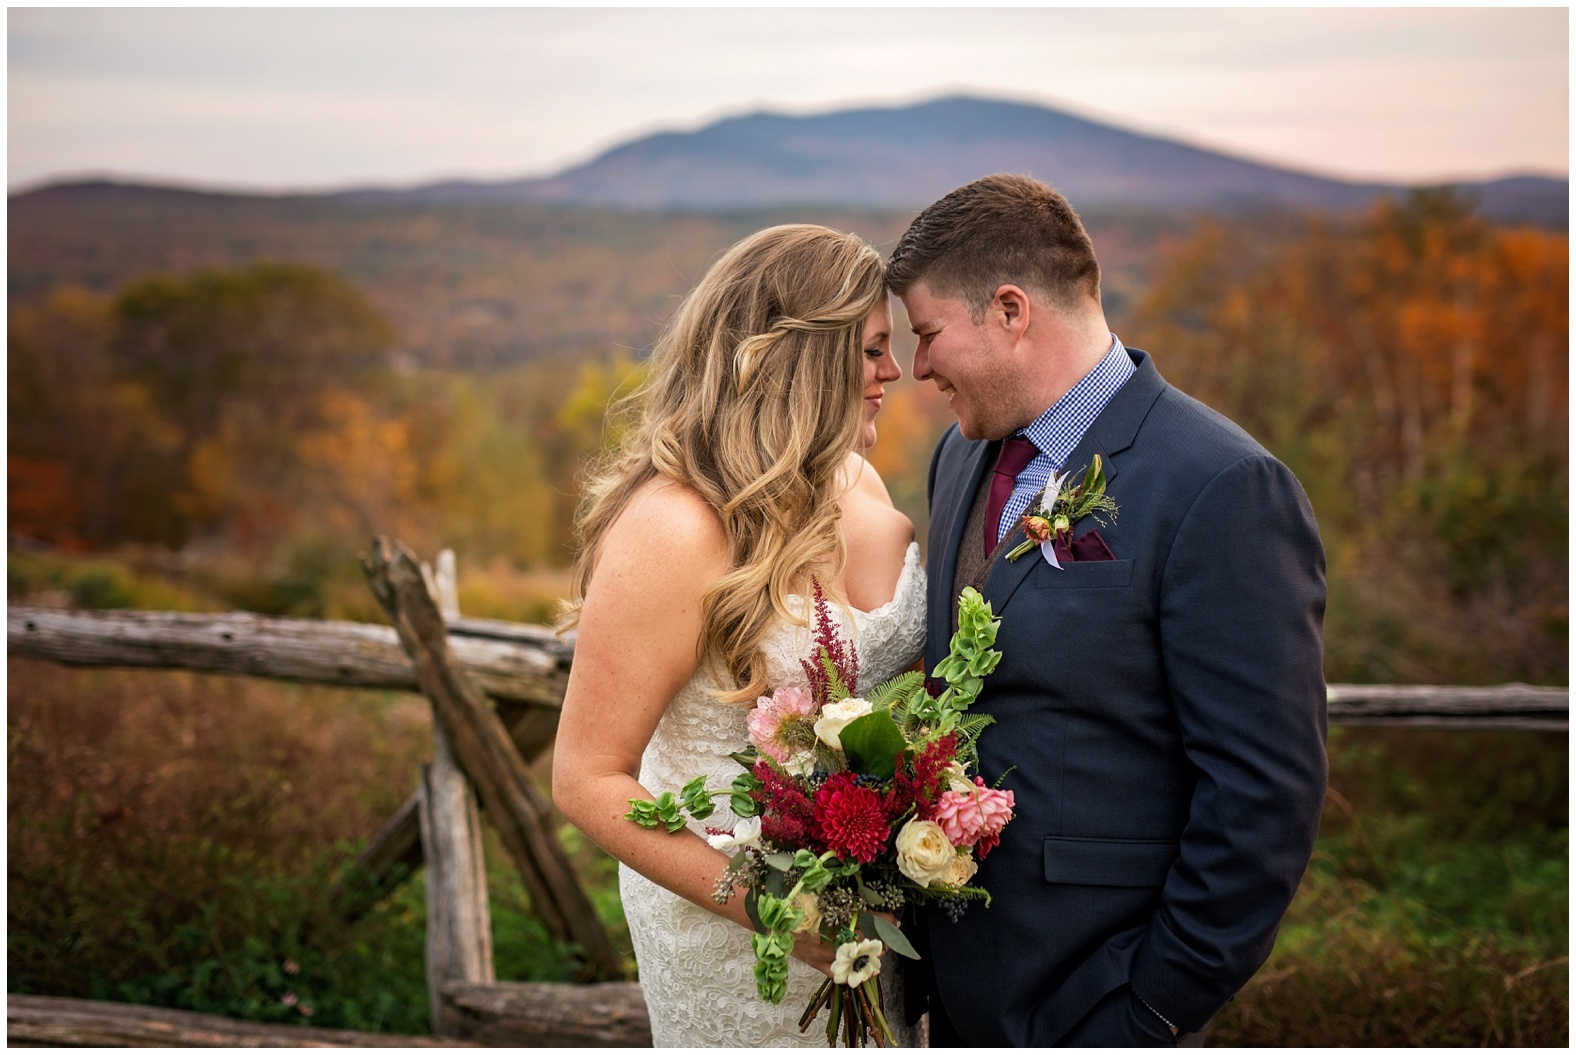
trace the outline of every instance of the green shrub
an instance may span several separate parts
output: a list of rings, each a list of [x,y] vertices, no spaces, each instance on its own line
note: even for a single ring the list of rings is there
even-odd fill
[[[1568,1030],[1568,759],[1565,734],[1338,728],[1331,734],[1331,788],[1313,861],[1285,921],[1270,961],[1219,1016],[1211,1030],[1212,1043],[1241,1045],[1363,1046],[1566,1045]]]
[[[325,908],[324,897],[357,848],[409,793],[430,746],[430,710],[419,697],[166,672],[77,670],[13,658],[8,687],[8,991],[129,1001],[260,1020],[418,1035],[429,1029],[424,967],[425,894],[419,871],[363,918],[348,924]],[[1564,734],[1337,728],[1331,738],[1331,789],[1316,853],[1268,963],[1213,1023],[1212,1043],[1249,1045],[1565,1045],[1568,1028],[1568,754]],[[485,824],[496,973],[503,980],[571,980],[579,970],[573,951],[551,941],[532,912],[523,883]],[[614,942],[632,968],[613,861],[567,825],[558,833]]]

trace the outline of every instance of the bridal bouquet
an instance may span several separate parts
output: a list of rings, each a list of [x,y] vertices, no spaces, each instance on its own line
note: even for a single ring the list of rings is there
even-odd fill
[[[1013,793],[990,788],[977,775],[976,739],[991,717],[966,713],[1002,655],[992,648],[999,623],[976,589],[964,589],[949,654],[931,674],[946,689],[933,698],[920,672],[904,673],[859,696],[857,654],[839,636],[819,584],[815,585],[814,658],[802,661],[808,687],[786,686],[760,698],[749,718],[749,747],[732,756],[743,768],[728,790],[710,790],[703,777],[649,800],[632,800],[628,818],[645,827],[677,831],[685,825],[683,813],[700,820],[712,815],[714,798],[725,796],[738,821],[731,831],[707,828],[711,845],[732,855],[713,897],[724,905],[741,888],[752,923],[758,993],[766,1001],[779,1004],[786,994],[788,963],[796,932],[815,932],[837,948],[833,971],[799,1019],[801,1032],[826,1008],[828,1045],[894,1044],[876,980],[885,948],[917,960],[918,954],[890,918],[908,904],[938,903],[955,918],[971,900],[990,897],[969,882],[1013,815]]]

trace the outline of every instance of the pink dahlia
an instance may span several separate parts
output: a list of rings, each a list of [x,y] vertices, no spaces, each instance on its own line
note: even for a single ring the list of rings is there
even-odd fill
[[[810,719],[814,717],[816,709],[811,693],[802,688],[788,686],[776,689],[771,696],[759,697],[755,708],[748,717],[748,741],[781,764],[786,764],[798,750],[813,742],[813,731],[806,733],[811,727]]]
[[[849,774],[839,773],[828,779],[814,797],[815,822],[820,835],[826,846],[840,857],[867,863],[875,859],[885,848],[890,836],[890,829],[884,809],[882,795],[873,789],[857,785]]]
[[[975,777],[975,789],[968,792],[944,791],[937,803],[935,819],[953,845],[962,848],[981,845],[980,856],[984,856],[999,840],[999,832],[1013,816],[1014,792],[987,788],[981,778]]]

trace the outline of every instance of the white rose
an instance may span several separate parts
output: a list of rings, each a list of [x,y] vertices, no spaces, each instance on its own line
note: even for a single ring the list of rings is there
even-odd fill
[[[842,729],[855,719],[872,713],[873,707],[869,701],[855,696],[835,703],[830,703],[823,707],[820,716],[815,722],[813,728],[816,735],[822,742],[835,749],[841,750],[840,735]]]
[[[881,965],[880,957],[885,948],[879,940],[848,942],[838,948],[832,969],[834,983],[858,986],[869,978],[879,974]]]
[[[928,888],[931,882],[943,879],[957,854],[940,825],[932,821],[912,819],[899,831],[896,842],[898,868],[901,872],[922,887]]]
[[[811,893],[807,891],[802,891],[793,898],[791,903],[793,907],[804,912],[804,918],[793,930],[797,933],[812,933],[818,931],[822,920],[822,914],[819,907],[818,899]]]
[[[761,829],[761,821],[759,817],[740,819],[731,834],[726,832],[708,836],[707,841],[715,850],[728,851],[758,845]]]
[[[963,886],[978,872],[978,866],[971,854],[954,854],[945,874],[938,881],[953,886]]]

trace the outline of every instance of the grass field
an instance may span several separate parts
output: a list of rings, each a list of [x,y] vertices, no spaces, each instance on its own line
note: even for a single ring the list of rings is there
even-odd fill
[[[8,691],[8,990],[156,1004],[264,1021],[408,1033],[429,1030],[423,968],[424,901],[419,874],[368,916],[349,926],[326,912],[323,895],[362,841],[410,792],[430,734],[426,704],[410,695],[313,688],[186,673],[80,670],[12,658]],[[1215,1021],[1213,1043],[1248,1045],[1565,1045],[1568,1032],[1568,762],[1564,734],[1337,729],[1331,739],[1332,789],[1316,856],[1268,964]],[[496,845],[490,845],[489,864],[496,963],[502,980],[568,979],[574,962],[532,919],[527,896]],[[611,862],[565,826],[563,835],[619,948],[628,950]]]

